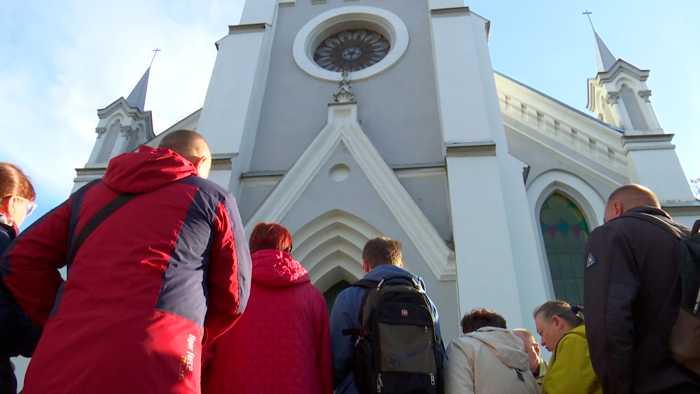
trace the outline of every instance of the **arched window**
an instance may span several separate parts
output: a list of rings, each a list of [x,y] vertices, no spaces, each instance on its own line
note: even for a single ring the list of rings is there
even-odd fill
[[[328,314],[330,317],[332,308],[334,304],[335,300],[339,293],[351,285],[349,283],[343,280],[340,281],[328,289],[323,295],[326,301]]]
[[[649,128],[639,103],[639,99],[629,87],[623,86],[620,92],[623,103],[630,119],[632,128],[636,130],[648,130]]]
[[[547,257],[556,298],[574,304],[581,305],[583,301],[583,274],[584,270],[583,251],[589,236],[589,228],[581,211],[573,202],[560,194],[554,193],[546,200],[542,207],[540,215],[540,221]]]
[[[111,158],[111,154],[121,129],[121,124],[120,120],[118,120],[111,124],[107,130],[105,135],[101,136],[104,140],[101,146],[101,149],[96,160],[96,163],[107,163]]]

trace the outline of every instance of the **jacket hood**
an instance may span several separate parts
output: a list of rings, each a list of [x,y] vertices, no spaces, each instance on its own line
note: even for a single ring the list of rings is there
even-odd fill
[[[421,281],[420,277],[400,267],[392,265],[379,265],[371,270],[371,271],[364,276],[364,279],[368,279],[380,281],[386,276],[395,275],[407,275],[413,277],[417,281]]]
[[[522,340],[516,336],[510,331],[506,329],[491,327],[483,327],[476,331],[465,334],[465,336],[478,340],[491,348],[499,359],[506,365],[511,368],[519,369],[521,371],[530,371],[529,366],[528,359],[524,349],[524,344]]]
[[[197,169],[191,162],[178,154],[168,149],[160,148],[156,149],[142,145],[138,152],[125,153],[111,159],[103,179],[104,184],[113,189],[126,193],[142,193],[157,189],[168,184],[192,175],[198,175]]]
[[[270,249],[266,250],[260,250],[251,255],[253,267],[252,270],[252,282],[260,284],[269,287],[277,287],[281,288],[288,287],[310,282],[307,271],[295,260],[287,253],[279,250]]]
[[[583,324],[579,326],[566,333],[565,336],[568,335],[576,335],[581,337],[585,339],[587,339],[585,328],[585,324],[584,326]]]

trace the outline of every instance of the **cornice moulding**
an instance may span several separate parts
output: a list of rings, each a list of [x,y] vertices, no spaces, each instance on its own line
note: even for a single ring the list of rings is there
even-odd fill
[[[245,33],[253,31],[253,32],[261,30],[265,30],[267,28],[272,26],[266,23],[255,23],[253,24],[233,25],[229,25],[229,35],[234,34]]]
[[[626,154],[631,151],[648,150],[671,149],[675,149],[675,145],[671,143],[671,142],[675,134],[641,134],[639,135],[625,135],[623,139],[623,145]]]
[[[616,79],[622,72],[626,72],[635,78],[641,81],[646,81],[650,73],[650,70],[642,70],[630,64],[623,60],[618,60],[610,70],[598,73],[595,78],[589,78],[590,81],[594,81],[599,84],[602,84],[610,82]]]
[[[432,15],[446,15],[460,13],[470,13],[470,9],[467,5],[463,7],[457,7],[441,8],[433,9],[430,11]]]
[[[496,156],[496,143],[492,141],[477,141],[473,142],[451,143],[446,144],[446,149],[447,157],[464,157],[487,156]]]

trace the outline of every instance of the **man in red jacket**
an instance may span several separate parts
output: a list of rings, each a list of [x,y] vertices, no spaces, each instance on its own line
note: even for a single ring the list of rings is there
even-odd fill
[[[181,129],[166,136],[158,149],[142,146],[138,152],[123,154],[112,159],[103,178],[86,185],[24,232],[0,259],[0,271],[7,286],[34,323],[45,330],[26,374],[24,393],[200,393],[201,345],[217,337],[233,326],[245,307],[250,289],[251,261],[234,197],[225,189],[206,179],[211,165],[210,148],[198,133]],[[64,283],[57,269],[67,266],[68,278]]]

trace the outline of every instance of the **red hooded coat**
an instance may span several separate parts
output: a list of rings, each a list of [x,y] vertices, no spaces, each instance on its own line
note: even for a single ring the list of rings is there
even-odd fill
[[[216,341],[213,348],[213,359],[207,361],[210,349],[205,349],[205,361],[208,365],[203,374],[202,392],[212,394],[278,393],[293,394],[331,394],[333,390],[330,335],[326,304],[322,294],[311,284],[306,270],[287,253],[279,250],[260,250],[252,255],[253,269],[250,300],[245,312],[235,326]]]
[[[111,160],[102,181],[91,182],[22,233],[0,261],[0,269],[5,283],[32,321],[44,330],[27,372],[24,394],[127,393],[200,393],[201,343],[214,339],[231,327],[243,311],[249,292],[251,262],[234,197],[225,189],[197,176],[197,170],[189,161],[169,150],[142,147],[138,153],[126,153]],[[123,192],[137,195],[107,218],[86,239],[72,261],[68,261],[77,236],[97,212]],[[66,266],[69,278],[63,282],[57,270]]]

